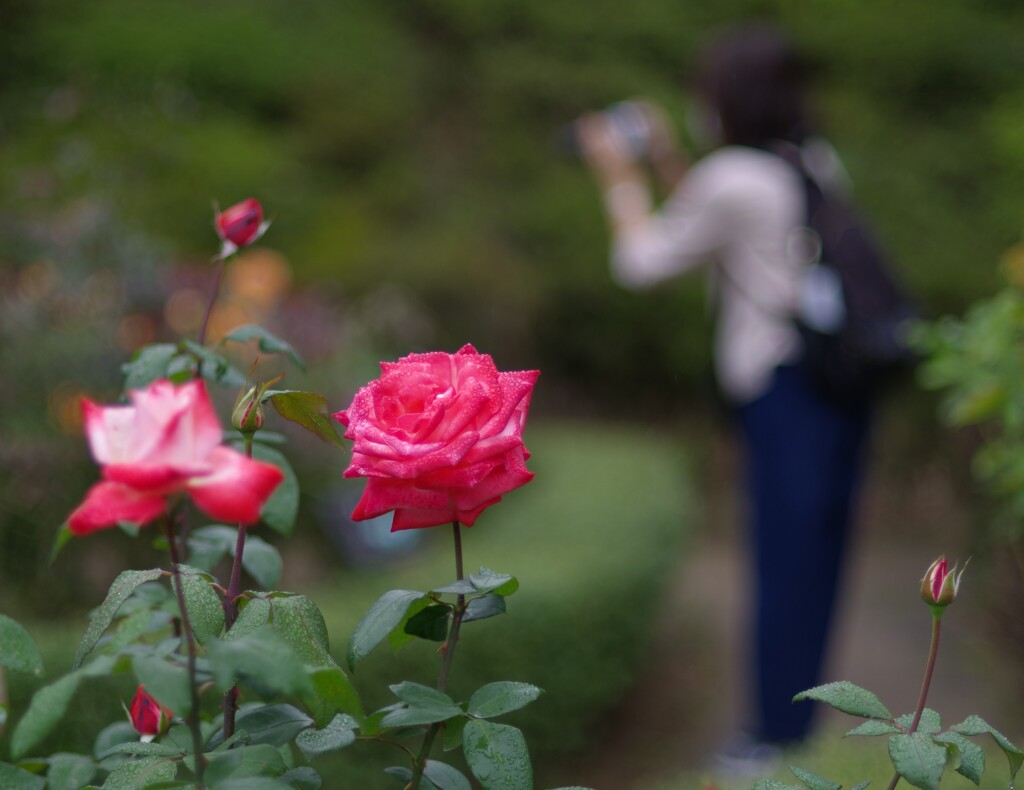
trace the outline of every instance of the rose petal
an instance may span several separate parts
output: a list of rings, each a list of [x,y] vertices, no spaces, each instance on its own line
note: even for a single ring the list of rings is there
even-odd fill
[[[132,455],[136,460],[185,468],[193,467],[197,461],[204,461],[211,451],[220,444],[222,436],[219,421],[203,381],[199,380],[176,386],[166,381],[156,382],[147,389],[132,391],[131,396],[137,410],[136,439],[141,447]]]
[[[115,406],[107,407],[101,406],[87,399],[82,399],[82,409],[85,432],[93,459],[101,465],[127,460],[135,416],[135,408],[130,406]]]
[[[188,481],[187,489],[199,508],[213,518],[231,523],[253,524],[259,521],[261,507],[285,477],[280,469],[272,464],[251,459],[240,453],[225,447],[217,447],[209,455],[208,459],[213,469],[211,474]]]
[[[144,524],[159,516],[165,509],[165,498],[161,495],[148,492],[141,492],[116,482],[103,481],[93,486],[87,494],[85,499],[71,515],[68,523],[73,534],[81,536],[89,534],[103,528],[111,527],[122,521]]]

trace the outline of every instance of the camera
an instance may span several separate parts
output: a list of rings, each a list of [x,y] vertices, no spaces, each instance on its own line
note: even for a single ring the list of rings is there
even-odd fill
[[[647,114],[639,103],[626,100],[611,105],[602,112],[604,116],[613,129],[625,142],[632,157],[638,160],[646,158],[649,154],[652,129]],[[582,153],[574,123],[563,130],[560,142],[563,149],[568,153],[578,156]]]

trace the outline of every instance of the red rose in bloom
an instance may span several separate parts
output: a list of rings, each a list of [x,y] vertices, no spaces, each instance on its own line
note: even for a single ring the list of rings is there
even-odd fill
[[[333,416],[347,427],[345,437],[354,440],[353,457],[343,476],[369,478],[352,518],[360,521],[394,511],[392,531],[440,525],[456,521],[470,527],[483,510],[501,500],[501,496],[534,478],[524,464],[529,455],[522,443],[522,432],[538,371],[498,372],[491,357],[467,345],[454,355],[442,352],[411,354],[393,363],[381,363],[382,376],[359,390],[349,408]]]
[[[265,229],[263,222],[263,212],[261,204],[253,198],[249,198],[236,204],[217,214],[215,219],[215,223],[218,235],[222,240],[231,244],[236,248],[240,248],[252,243],[260,237]]]
[[[132,726],[142,736],[153,736],[161,734],[167,730],[173,713],[167,708],[161,705],[145,691],[144,687],[140,684],[128,710]]]
[[[168,381],[156,381],[147,388],[130,392],[131,405],[101,406],[87,400],[83,401],[85,428],[93,459],[101,466],[104,480],[91,488],[82,504],[68,518],[72,533],[82,535],[125,521],[143,524],[165,512],[167,495],[187,491],[199,508],[213,518],[231,523],[256,523],[259,519],[262,505],[284,477],[275,465],[251,459],[234,450],[220,446],[222,431],[203,382],[197,380],[177,387]]]

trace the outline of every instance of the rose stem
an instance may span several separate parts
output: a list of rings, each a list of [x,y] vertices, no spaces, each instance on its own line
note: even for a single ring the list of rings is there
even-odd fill
[[[439,691],[446,691],[448,679],[459,637],[462,622],[465,612],[465,596],[459,593],[447,639],[443,649],[443,658],[436,686]],[[413,790],[418,788],[428,756],[434,741],[441,727],[441,723],[433,723],[427,733],[420,752],[415,761],[412,780],[407,787]],[[461,534],[459,521],[453,521],[453,530],[457,581],[464,578]]]
[[[231,574],[225,602],[225,631],[229,630],[237,619],[238,613],[237,599],[240,594],[242,562],[246,537],[246,524],[239,523]],[[235,717],[239,693],[237,684],[224,694],[223,705],[223,736],[226,740],[234,734],[235,726]],[[246,456],[251,459],[253,442],[252,434],[243,434]]]
[[[172,518],[166,517],[165,524],[172,566],[173,581],[187,648],[189,682],[191,694],[191,706],[186,721],[192,736],[196,778],[199,789],[203,788],[203,774],[205,766],[205,759],[202,752],[203,743],[199,725],[199,700],[196,667],[196,647],[181,583],[178,551]]]
[[[931,643],[924,676],[917,705],[908,734],[916,732],[922,717],[936,662],[941,630],[941,615],[937,616],[933,615],[932,624]],[[899,782],[900,776],[897,772],[890,783],[888,790],[893,790]]]
[[[209,321],[218,295],[225,264],[225,258],[218,254],[217,261],[217,267],[211,292],[197,335],[197,343],[200,347],[204,345]]]

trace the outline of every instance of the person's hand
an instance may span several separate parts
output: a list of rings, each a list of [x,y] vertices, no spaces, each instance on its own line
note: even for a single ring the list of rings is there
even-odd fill
[[[678,144],[674,129],[668,115],[660,105],[645,99],[635,99],[631,102],[636,105],[643,114],[648,130],[648,154],[650,162],[666,190],[670,191],[682,177],[688,165],[688,159]]]
[[[575,124],[575,129],[583,157],[605,190],[620,183],[642,179],[642,173],[636,163],[628,141],[621,132],[609,120],[606,114],[597,112],[582,116]]]

